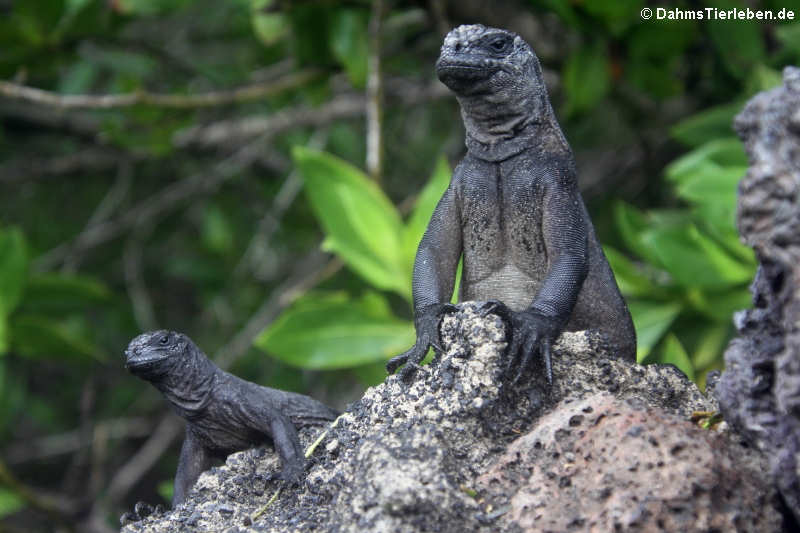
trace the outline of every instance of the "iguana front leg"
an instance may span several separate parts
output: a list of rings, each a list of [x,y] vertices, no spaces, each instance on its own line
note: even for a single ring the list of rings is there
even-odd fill
[[[270,426],[274,447],[281,459],[282,467],[281,478],[288,483],[293,484],[297,483],[302,475],[305,465],[305,459],[304,452],[300,444],[296,429],[289,418],[279,413],[274,412],[271,416]]]
[[[444,304],[432,304],[420,311],[415,317],[415,325],[417,337],[415,344],[407,351],[389,360],[386,365],[387,371],[393,374],[401,365],[405,364],[400,373],[401,379],[408,381],[420,367],[419,365],[427,353],[429,348],[433,348],[437,355],[441,353],[439,326],[443,315],[458,310],[454,305],[448,303]]]
[[[203,446],[199,440],[187,427],[186,435],[180,453],[178,465],[174,482],[174,488],[172,502],[173,509],[179,504],[183,502],[202,472],[209,469],[213,463],[213,457],[209,450]]]
[[[439,326],[443,315],[456,309],[449,302],[452,295],[458,263],[462,250],[462,243],[459,212],[454,186],[458,178],[456,173],[453,180],[436,207],[418,249],[414,266],[412,291],[414,300],[416,339],[414,346],[405,352],[391,359],[386,366],[388,373],[394,373],[402,364],[406,366],[399,372],[403,381],[409,381],[418,369],[429,348],[433,347],[437,353],[441,352],[439,330]]]
[[[549,317],[528,309],[518,312],[513,311],[500,301],[492,300],[486,302],[481,308],[481,316],[495,314],[505,321],[508,339],[506,373],[510,374],[516,366],[517,370],[511,384],[516,384],[532,362],[534,354],[538,353],[543,357],[547,382],[551,386],[553,381],[551,348],[561,329],[561,320],[554,317]]]

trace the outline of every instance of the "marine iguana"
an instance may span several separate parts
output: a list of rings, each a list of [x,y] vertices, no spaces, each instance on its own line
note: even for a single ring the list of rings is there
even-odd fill
[[[450,185],[436,207],[418,249],[413,272],[413,294],[417,340],[412,348],[386,363],[390,374],[405,363],[400,376],[409,380],[431,345],[438,352],[440,316],[451,311],[450,301],[459,258],[464,257],[459,299],[486,301],[484,313],[494,312],[506,320],[509,332],[509,369],[518,363],[517,381],[538,351],[543,356],[548,383],[552,383],[551,346],[561,331],[594,330],[603,335],[621,358],[635,360],[636,342],[632,320],[598,240],[578,188],[573,154],[556,120],[544,84],[538,59],[529,45],[516,33],[480,25],[463,25],[446,35],[436,67],[438,78],[456,94],[465,127],[467,153],[455,170]]]
[[[337,412],[318,401],[305,395],[268,388],[244,380],[221,370],[184,334],[162,330],[142,334],[133,339],[126,350],[126,368],[135,375],[152,383],[165,397],[174,411],[186,421],[186,434],[182,447],[174,483],[173,506],[181,503],[202,472],[210,468],[215,460],[224,460],[229,454],[265,443],[272,442],[284,466],[280,477],[289,482],[298,482],[304,467],[304,453],[298,438],[296,426],[321,425],[336,418]],[[140,513],[138,504],[135,516],[128,516],[128,520],[135,520]]]

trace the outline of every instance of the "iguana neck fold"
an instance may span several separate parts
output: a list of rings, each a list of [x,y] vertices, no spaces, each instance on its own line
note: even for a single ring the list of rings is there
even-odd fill
[[[212,392],[218,369],[199,349],[190,342],[188,342],[181,357],[172,371],[164,375],[161,379],[153,381],[154,386],[161,391],[179,415],[191,419],[193,415],[199,415],[207,404]]]

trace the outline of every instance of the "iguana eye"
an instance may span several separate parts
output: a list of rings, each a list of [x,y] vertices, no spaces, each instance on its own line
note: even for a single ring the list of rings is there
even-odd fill
[[[509,46],[511,41],[504,37],[494,39],[489,45],[493,51],[501,53],[506,51]]]
[[[169,340],[169,339],[168,335],[162,335],[159,340],[159,344],[164,345],[168,344]]]

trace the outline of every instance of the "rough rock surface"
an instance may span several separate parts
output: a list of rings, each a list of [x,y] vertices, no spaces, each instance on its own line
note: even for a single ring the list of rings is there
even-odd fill
[[[735,320],[740,335],[730,345],[725,355],[726,368],[715,389],[724,417],[768,457],[777,486],[796,519],[800,522],[800,69],[788,67],[784,70],[782,87],[756,95],[736,118],[735,127],[745,146],[750,162],[748,173],[739,185],[738,224],[740,233],[745,242],[755,250],[759,267],[752,288],[754,308],[738,313]]]
[[[762,470],[763,460],[756,451],[732,444],[725,435],[700,428],[682,418],[646,406],[636,399],[621,401],[603,392],[581,401],[567,404],[540,419],[533,430],[511,444],[501,458],[479,480],[478,485],[497,508],[506,509],[502,521],[509,530],[515,524],[525,531],[589,532],[634,531],[781,531],[783,518],[775,507],[775,491],[768,489]]]
[[[673,366],[639,366],[613,358],[596,338],[584,332],[563,334],[554,348],[554,385],[549,389],[540,368],[516,387],[503,385],[505,339],[502,321],[493,315],[478,317],[473,304],[462,304],[460,312],[446,317],[442,325],[444,356],[422,370],[409,386],[392,375],[351,406],[313,453],[303,485],[286,489],[261,513],[279,483],[267,475],[278,470],[277,457],[262,450],[234,454],[224,466],[203,474],[185,504],[170,512],[126,527],[124,531],[276,531],[397,532],[530,531],[561,530],[558,516],[541,526],[535,517],[545,511],[561,516],[567,508],[576,520],[596,520],[598,531],[606,524],[621,524],[624,531],[665,530],[675,524],[685,525],[684,531],[706,531],[734,523],[739,531],[781,531],[775,493],[757,474],[763,467],[760,455],[749,454],[725,433],[702,430],[685,421],[692,411],[716,408]],[[566,506],[569,499],[592,503],[585,506]],[[545,507],[539,508],[538,492],[546,495]],[[635,467],[643,477],[637,486],[631,480],[637,477]],[[304,445],[315,436],[302,432]],[[560,499],[553,495],[570,486]]]

